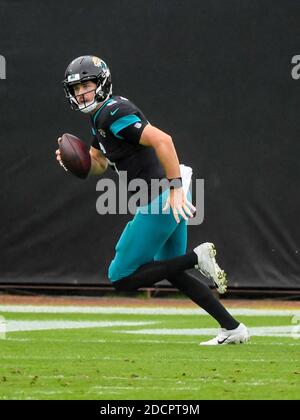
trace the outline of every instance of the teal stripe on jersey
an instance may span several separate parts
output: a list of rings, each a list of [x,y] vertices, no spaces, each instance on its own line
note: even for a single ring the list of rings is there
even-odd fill
[[[110,99],[104,102],[104,103],[96,113],[94,114],[93,119],[94,125],[95,123],[97,118],[102,109],[107,106],[107,105],[113,101],[113,99]]]
[[[117,137],[121,139],[122,139],[122,137],[117,135],[120,131],[129,126],[137,122],[141,122],[141,120],[137,115],[133,114],[129,115],[122,117],[113,123],[110,127],[111,132]]]

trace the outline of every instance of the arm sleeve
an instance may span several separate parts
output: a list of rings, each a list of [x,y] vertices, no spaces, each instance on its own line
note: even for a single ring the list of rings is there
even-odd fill
[[[133,123],[125,128],[119,132],[120,137],[121,137],[128,142],[135,144],[139,144],[142,133],[146,125],[148,125],[148,122],[142,121],[133,124]]]

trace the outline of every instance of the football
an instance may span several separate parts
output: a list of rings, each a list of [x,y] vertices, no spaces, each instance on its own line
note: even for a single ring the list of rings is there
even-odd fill
[[[82,179],[87,178],[91,167],[91,159],[88,147],[84,142],[75,136],[70,134],[66,133],[62,135],[59,147],[63,164],[67,170],[71,172],[74,175]]]

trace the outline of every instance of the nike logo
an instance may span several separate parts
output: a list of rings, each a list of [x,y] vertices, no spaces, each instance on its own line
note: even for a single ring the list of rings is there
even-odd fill
[[[110,112],[111,116],[113,116],[118,112],[119,108],[118,108],[115,110]]]
[[[219,340],[218,339],[218,344],[221,345],[225,343],[228,339],[230,337],[226,337],[225,339],[221,341]]]

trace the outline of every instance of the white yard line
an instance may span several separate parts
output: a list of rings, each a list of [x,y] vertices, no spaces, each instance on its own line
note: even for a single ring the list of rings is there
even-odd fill
[[[34,331],[47,330],[56,330],[94,328],[125,327],[143,327],[155,324],[159,324],[159,322],[127,321],[51,321],[47,320],[41,321],[26,321],[8,320],[6,323],[6,332]],[[125,329],[113,331],[114,333],[121,334],[172,336],[213,336],[217,334],[218,330],[214,328],[183,328],[179,329],[173,328],[144,328],[140,329],[130,330]],[[253,337],[287,337],[296,339],[300,339],[300,331],[299,327],[291,324],[286,326],[268,326],[249,328],[250,334]],[[88,343],[101,343],[106,342],[106,340],[100,339],[87,340]],[[122,342],[122,340],[117,340],[118,342]]]
[[[2,304],[0,307],[0,313],[32,313],[65,314],[120,314],[129,315],[133,314],[140,315],[207,315],[207,313],[199,308],[192,309],[184,308],[175,308],[159,307],[155,308],[143,307],[110,307],[80,306],[54,306],[44,305],[40,306],[32,305],[6,305]],[[281,316],[300,316],[300,310],[285,310],[263,309],[239,308],[234,308],[229,310],[235,316],[270,316],[274,317]]]
[[[213,336],[217,334],[219,330],[210,328],[192,329],[163,329],[152,329],[126,330],[114,331],[120,333],[130,334],[151,335],[159,335],[192,336]],[[288,337],[298,339],[300,338],[300,332],[298,328],[297,331],[293,325],[287,326],[280,326],[248,328],[252,337]]]
[[[132,340],[104,339],[96,339],[92,340],[80,339],[70,339],[69,335],[67,339],[56,339],[52,337],[48,339],[43,337],[33,338],[18,338],[15,334],[14,336],[6,337],[6,341],[16,342],[16,343],[20,342],[37,343],[35,342],[52,343],[63,343],[68,344],[73,343],[96,344],[106,344],[117,343],[128,344],[132,345],[133,341]],[[175,344],[186,345],[194,345],[196,340],[181,340],[159,339],[161,340],[153,339],[134,339],[134,343],[149,344],[167,345],[172,346]],[[258,346],[282,346],[295,347],[300,346],[300,340],[294,342],[286,343],[281,342],[277,342],[259,343]]]
[[[151,324],[152,325],[157,322],[147,322],[113,321],[45,321],[20,321],[10,320],[6,322],[6,332],[29,331],[48,330],[71,329],[93,328],[116,327],[142,326]]]

